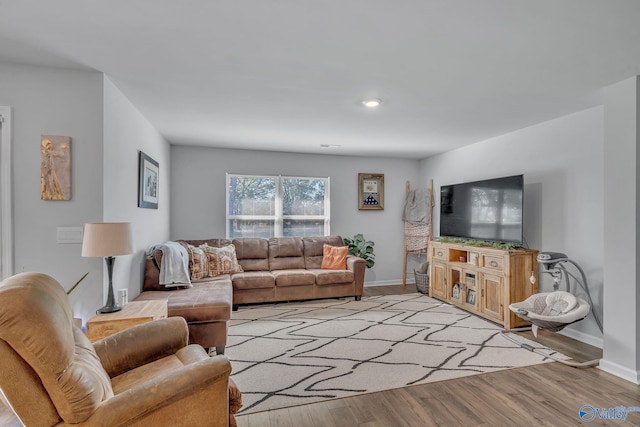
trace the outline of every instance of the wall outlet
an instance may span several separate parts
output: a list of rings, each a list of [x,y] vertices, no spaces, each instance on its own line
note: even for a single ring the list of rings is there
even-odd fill
[[[122,289],[118,290],[118,304],[124,307],[128,302],[128,289]]]

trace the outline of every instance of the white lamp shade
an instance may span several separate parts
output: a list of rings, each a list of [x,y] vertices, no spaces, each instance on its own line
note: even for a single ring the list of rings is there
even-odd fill
[[[133,247],[131,228],[131,223],[86,223],[84,229],[82,251],[81,255],[84,257],[106,257],[130,254],[134,252]]]

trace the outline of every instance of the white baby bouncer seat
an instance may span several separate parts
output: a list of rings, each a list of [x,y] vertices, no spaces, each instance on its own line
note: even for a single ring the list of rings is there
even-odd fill
[[[565,326],[583,319],[590,313],[590,304],[583,299],[564,291],[554,291],[535,294],[521,302],[510,304],[509,309],[514,313],[532,324],[532,332],[537,338],[537,332],[539,328],[546,329],[555,332],[562,330]]]
[[[592,307],[593,303],[590,294],[586,276],[580,266],[562,253],[556,252],[540,252],[537,258],[538,262],[546,267],[543,273],[549,273],[554,279],[554,291],[537,293],[520,302],[509,305],[509,309],[519,317],[531,323],[531,331],[537,339],[539,329],[545,329],[555,333],[569,325],[582,320],[592,313],[601,332],[603,329],[598,314]],[[599,359],[581,362],[545,354],[532,346],[521,342],[508,332],[520,332],[530,329],[527,327],[502,331],[502,336],[523,348],[570,366],[580,368],[586,368],[599,364]],[[569,292],[570,288],[570,277],[581,288],[589,302]],[[568,271],[564,264],[572,265],[579,271],[579,278]],[[567,291],[557,290],[563,277],[565,281]],[[535,279],[532,274],[531,284],[535,283]]]

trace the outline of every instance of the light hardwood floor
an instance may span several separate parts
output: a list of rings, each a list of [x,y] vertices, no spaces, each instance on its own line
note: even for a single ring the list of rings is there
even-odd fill
[[[326,401],[305,405],[237,416],[238,427],[314,427],[361,426],[365,427],[426,426],[570,426],[588,424],[580,420],[579,409],[587,404],[595,408],[640,407],[640,387],[595,368],[579,369],[553,362],[540,365],[507,370],[491,373]],[[601,350],[558,334],[543,333],[538,335],[540,342],[580,361],[601,358]],[[415,285],[365,288],[365,295],[408,293],[415,292]],[[619,420],[603,420],[596,416],[588,425],[607,425],[640,426],[640,412],[629,414],[624,424]],[[522,333],[532,339],[531,333]]]

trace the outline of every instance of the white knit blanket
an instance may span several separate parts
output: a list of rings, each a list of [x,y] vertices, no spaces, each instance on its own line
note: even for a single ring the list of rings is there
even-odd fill
[[[185,248],[179,243],[171,241],[166,242],[152,247],[150,251],[159,250],[163,251],[163,257],[160,269],[159,282],[166,287],[190,285],[190,281],[188,265],[188,254]]]

